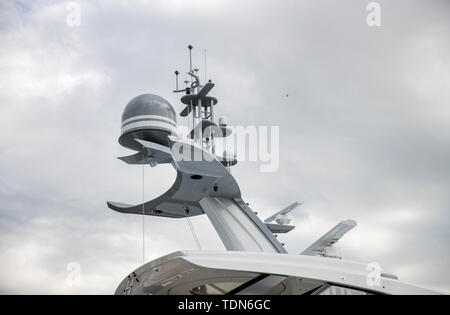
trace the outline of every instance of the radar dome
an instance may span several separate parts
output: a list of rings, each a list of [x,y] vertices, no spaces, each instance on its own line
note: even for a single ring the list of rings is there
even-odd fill
[[[176,114],[173,108],[169,102],[160,96],[152,94],[143,94],[132,99],[125,108],[122,115],[121,134],[119,142],[122,146],[139,151],[143,147],[135,139],[145,140],[163,145],[168,147],[168,136],[176,133]]]

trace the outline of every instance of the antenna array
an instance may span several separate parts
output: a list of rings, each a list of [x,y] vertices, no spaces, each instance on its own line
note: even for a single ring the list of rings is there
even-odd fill
[[[180,116],[188,118],[189,126],[192,121],[192,130],[187,136],[214,155],[216,155],[215,138],[220,137],[226,137],[231,134],[231,130],[227,127],[226,120],[222,116],[218,125],[215,121],[214,108],[218,101],[215,97],[208,95],[215,85],[210,79],[206,82],[207,78],[206,69],[206,49],[204,50],[205,66],[205,84],[202,84],[199,74],[199,69],[193,67],[192,51],[193,46],[189,44],[189,70],[186,74],[190,76],[190,81],[185,81],[186,87],[179,90],[178,81],[179,70],[175,71],[176,79],[176,89],[172,92],[186,94],[181,97],[181,102],[186,106],[180,114]],[[236,157],[225,152],[220,156],[216,156],[229,171],[231,166],[237,163]]]

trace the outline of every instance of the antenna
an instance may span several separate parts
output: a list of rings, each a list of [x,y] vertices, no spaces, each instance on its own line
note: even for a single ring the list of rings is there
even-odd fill
[[[303,201],[297,201],[285,208],[277,212],[263,221],[266,223],[269,223],[275,220],[278,224],[283,225],[288,224],[292,220],[287,216],[289,212],[290,212],[299,206],[303,205]]]
[[[218,103],[217,98],[209,95],[209,92],[214,88],[215,84],[208,78],[207,71],[207,49],[203,49],[204,55],[204,60],[205,72],[204,76],[205,80],[204,84],[201,84],[199,69],[198,67],[194,67],[192,54],[193,46],[189,44],[187,47],[189,51],[189,69],[185,74],[184,82],[186,87],[179,87],[178,76],[181,73],[177,70],[175,71],[177,88],[174,93],[182,92],[186,94],[181,97],[181,102],[186,106],[179,115],[183,117],[187,117],[188,121],[188,126],[191,130],[188,137],[201,146],[209,151],[214,155],[216,154],[215,137],[221,137],[226,138],[231,134],[231,130],[227,128],[225,119],[221,119],[218,124],[215,123],[214,106]],[[223,155],[219,156],[220,161],[230,172],[230,167],[237,163],[237,159],[235,154],[229,154],[226,149],[226,141],[224,138],[224,150]],[[190,125],[192,123],[192,130]]]
[[[337,225],[325,234],[310,246],[301,253],[301,255],[321,256],[326,257],[337,258],[342,259],[337,253],[333,253],[334,244],[338,242],[345,234],[356,226],[357,222],[353,220],[344,220]]]
[[[205,84],[207,81],[207,56],[206,49],[204,49],[204,62],[205,70],[204,68],[205,76]]]
[[[178,91],[179,88],[178,83],[178,79],[179,71],[177,70],[174,72],[176,76],[176,90]]]
[[[198,68],[194,68],[195,76],[196,76],[197,86],[200,88],[201,87],[200,82],[198,75],[199,70]]]
[[[192,50],[193,46],[191,45],[188,46],[189,51],[190,63],[190,71],[192,74]]]

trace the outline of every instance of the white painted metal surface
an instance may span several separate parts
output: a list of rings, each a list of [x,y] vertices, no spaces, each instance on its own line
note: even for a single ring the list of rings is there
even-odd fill
[[[205,197],[200,202],[200,204],[219,235],[226,249],[231,251],[278,252],[273,245],[239,206],[232,200],[228,198],[214,197]]]
[[[357,225],[356,221],[352,220],[346,220],[341,222],[320,238],[300,254],[304,255],[321,256],[327,257],[340,258],[332,246],[340,239],[349,231]]]
[[[412,295],[427,294],[442,294],[442,293],[402,282],[385,276],[381,276],[379,286],[370,286],[367,280],[368,274],[367,265],[362,263],[320,257],[271,253],[202,251],[184,251],[174,253],[151,262],[139,268],[134,272],[139,281],[132,290],[132,294],[192,294],[191,290],[196,287],[207,284],[235,280],[244,283],[262,274],[283,276],[287,278],[283,283],[283,289],[273,287],[278,292],[260,292],[260,294],[272,293],[281,294],[302,294],[312,289],[331,284],[346,288],[351,288],[377,294],[407,294]],[[126,277],[118,288],[115,294],[124,294],[127,285],[130,281]]]

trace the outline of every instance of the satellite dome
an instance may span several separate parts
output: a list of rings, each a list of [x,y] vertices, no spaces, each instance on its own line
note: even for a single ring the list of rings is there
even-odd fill
[[[122,146],[139,151],[142,147],[135,139],[145,140],[168,146],[168,136],[176,133],[176,114],[173,108],[169,102],[160,96],[152,94],[143,94],[132,99],[125,108],[122,115],[121,134],[119,142]]]
[[[227,118],[224,116],[223,116],[219,118],[219,125],[223,127],[226,127],[228,123],[227,122]]]

